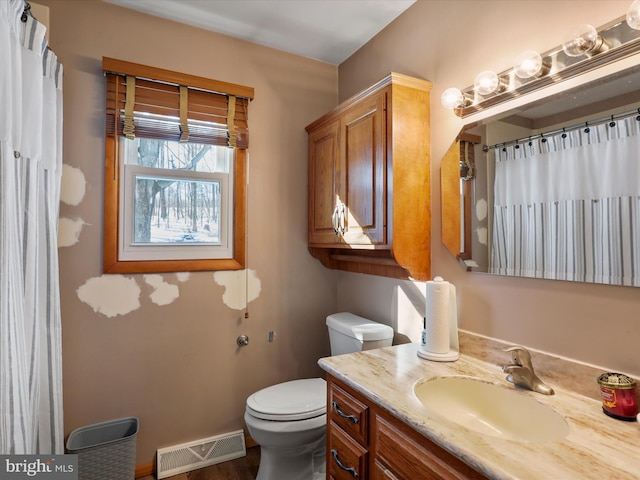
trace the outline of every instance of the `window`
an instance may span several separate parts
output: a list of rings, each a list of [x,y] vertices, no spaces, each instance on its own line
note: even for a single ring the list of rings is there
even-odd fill
[[[120,204],[128,207],[121,210],[119,217],[119,227],[123,233],[120,237],[120,259],[125,260],[147,260],[217,258],[231,258],[233,251],[233,217],[227,213],[233,211],[233,173],[229,167],[233,162],[233,150],[227,147],[189,143],[172,142],[164,140],[137,138],[133,140],[124,139],[121,143],[121,154],[123,181],[120,193]]]
[[[103,67],[106,77],[106,158],[104,232],[104,273],[138,273],[206,270],[230,270],[244,268],[245,257],[246,151],[248,145],[247,110],[254,89],[107,58],[103,58]]]

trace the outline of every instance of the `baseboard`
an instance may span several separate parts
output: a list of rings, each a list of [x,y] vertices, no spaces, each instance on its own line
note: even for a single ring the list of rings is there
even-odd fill
[[[140,478],[146,476],[151,476],[155,475],[156,469],[155,461],[149,463],[136,466],[135,473],[135,478]],[[247,435],[245,437],[245,442],[246,448],[250,448],[258,446],[255,440],[251,436]]]
[[[137,465],[135,471],[135,478],[138,478],[146,476],[151,476],[155,474],[155,462],[151,462],[147,464]]]
[[[258,446],[257,442],[251,437],[251,436],[247,435],[245,437],[245,442],[246,448],[250,448]]]

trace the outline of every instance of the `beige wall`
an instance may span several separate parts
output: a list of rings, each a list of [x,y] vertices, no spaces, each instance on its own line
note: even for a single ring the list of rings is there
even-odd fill
[[[67,203],[61,205],[61,217],[80,227],[78,242],[60,248],[65,432],[83,425],[130,415],[139,417],[138,465],[153,461],[156,449],[243,428],[243,416],[246,397],[258,389],[280,381],[321,375],[316,360],[330,352],[324,317],[336,310],[336,273],[323,268],[307,251],[307,150],[305,126],[337,103],[337,67],[137,13],[95,0],[41,0],[50,9],[51,45],[64,66],[64,155]],[[101,275],[104,139],[104,80],[101,70],[102,55],[254,87],[256,96],[250,107],[249,265],[261,283],[259,297],[249,304],[250,318],[245,321],[242,311],[228,307],[222,297],[226,290],[215,282],[213,272],[193,273],[188,278],[171,274],[162,275],[159,291],[154,289],[143,275],[133,275],[125,291],[113,299],[113,276],[99,287],[99,298],[87,304],[78,297],[78,289]],[[238,350],[235,339],[242,333],[250,336],[250,346]],[[243,292],[243,276],[231,286],[231,293]],[[278,332],[274,343],[267,342],[270,329]],[[83,177],[87,187],[82,196]]]
[[[451,85],[461,88],[471,85],[476,74],[485,69],[500,71],[510,67],[516,54],[528,49],[548,50],[562,43],[566,30],[582,23],[602,25],[624,14],[631,1],[542,1],[538,0],[484,1],[419,0],[410,9],[339,67],[340,99],[344,99],[391,71],[414,75],[435,82],[432,94],[432,193],[433,233],[432,274],[444,276],[458,287],[460,325],[464,329],[612,369],[640,375],[640,361],[637,353],[640,342],[640,292],[637,288],[594,285],[554,281],[520,279],[465,273],[441,243],[439,184],[440,161],[463,122],[440,105],[440,94]],[[407,315],[396,308],[399,295],[417,289],[413,285],[354,274],[340,273],[338,308],[370,316],[385,323],[398,325]],[[409,314],[414,324],[419,323],[420,315]]]

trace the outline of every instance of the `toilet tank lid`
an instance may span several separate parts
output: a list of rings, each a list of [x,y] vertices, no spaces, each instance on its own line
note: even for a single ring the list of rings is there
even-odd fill
[[[390,326],[375,322],[348,312],[342,312],[334,314],[328,316],[326,320],[326,325],[330,328],[350,337],[355,338],[361,341],[370,341],[385,340],[393,338],[394,331]]]

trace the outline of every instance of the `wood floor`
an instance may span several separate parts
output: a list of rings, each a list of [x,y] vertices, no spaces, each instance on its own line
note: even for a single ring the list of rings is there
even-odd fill
[[[260,447],[247,448],[247,455],[244,457],[215,465],[169,477],[165,480],[255,480],[257,474],[260,456]],[[154,480],[155,476],[144,476],[137,480]]]

